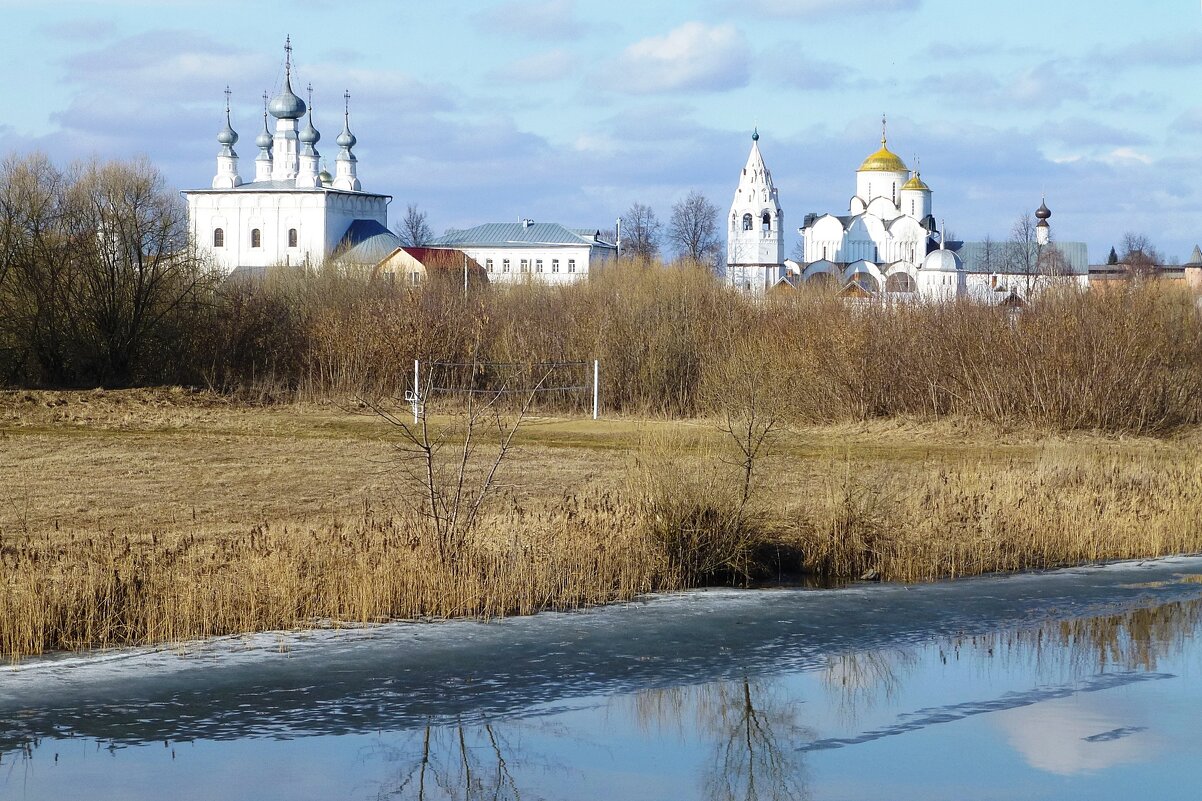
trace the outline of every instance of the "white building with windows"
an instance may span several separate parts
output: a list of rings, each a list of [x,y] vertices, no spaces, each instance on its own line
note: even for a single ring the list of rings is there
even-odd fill
[[[389,196],[362,191],[353,150],[357,142],[349,126],[349,92],[344,94],[344,127],[334,141],[338,148],[333,176],[322,168],[317,145],[322,137],[314,125],[311,85],[308,104],[292,91],[291,42],[285,44],[285,75],[282,89],[269,103],[264,92],[263,129],[254,142],[260,151],[254,161],[253,180],[244,180],[234,146],[240,138],[232,126],[227,88],[226,125],[216,138],[220,147],[211,188],[183,191],[188,206],[190,230],[194,241],[226,273],[257,274],[274,265],[318,265],[334,255],[373,264],[401,243],[387,228]],[[358,252],[366,246],[370,252],[357,259]],[[274,132],[268,119],[274,119]]]
[[[756,294],[763,294],[780,280],[784,273],[783,215],[771,174],[764,162],[759,145],[758,129],[752,134],[752,144],[748,159],[742,171],[732,204],[727,225],[727,281],[731,286]]]
[[[558,224],[524,220],[517,223],[490,223],[463,230],[453,230],[429,243],[428,247],[462,250],[483,267],[491,284],[534,282],[548,284],[568,284],[586,280],[592,271],[616,257],[617,245],[604,240],[598,229],[570,229]]]

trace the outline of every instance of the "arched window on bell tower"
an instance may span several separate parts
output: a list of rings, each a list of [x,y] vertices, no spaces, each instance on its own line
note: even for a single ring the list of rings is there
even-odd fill
[[[224,230],[221,228],[215,228],[213,235],[213,246],[217,248],[224,247]]]
[[[753,230],[753,219],[752,214],[748,213],[743,216],[743,231],[749,231]]]
[[[764,212],[762,218],[762,228],[763,232],[771,232],[771,216],[769,212]]]

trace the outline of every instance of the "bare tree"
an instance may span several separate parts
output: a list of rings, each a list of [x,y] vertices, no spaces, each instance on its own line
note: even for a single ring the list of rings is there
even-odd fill
[[[1138,278],[1154,276],[1163,262],[1163,257],[1153,245],[1148,237],[1142,233],[1126,232],[1123,237],[1120,245],[1121,253],[1120,261],[1125,267],[1126,271],[1134,277]]]
[[[403,244],[408,247],[422,247],[428,244],[433,238],[433,232],[428,224],[426,212],[420,211],[416,204],[408,204],[405,217],[397,223],[396,231]]]
[[[702,265],[716,266],[721,247],[717,222],[719,211],[700,191],[692,190],[686,198],[674,205],[667,232],[667,239],[676,250],[680,258]]]
[[[651,207],[635,201],[621,217],[622,241],[622,253],[634,259],[651,260],[656,258],[660,251],[660,242],[663,232],[663,225],[658,219]]]
[[[141,358],[156,339],[168,333],[163,324],[184,304],[191,300],[202,283],[211,276],[189,243],[186,210],[179,198],[166,190],[163,176],[146,160],[125,163],[91,164],[83,168],[71,191],[73,240],[83,264],[71,284],[72,325],[77,336],[94,346],[90,355],[96,376],[105,381],[125,382],[131,379]]]
[[[989,273],[997,272],[1001,260],[998,245],[992,240],[991,236],[987,235],[981,243],[981,253],[980,266],[983,271]]]

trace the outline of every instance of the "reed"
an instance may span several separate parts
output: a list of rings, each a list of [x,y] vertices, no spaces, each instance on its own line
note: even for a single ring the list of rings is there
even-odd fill
[[[647,543],[640,527],[629,524],[630,509],[602,497],[590,500],[567,499],[553,510],[523,511],[515,506],[482,519],[453,563],[442,559],[418,518],[366,512],[361,519],[294,528],[259,525],[237,536],[207,536],[203,530],[133,534],[119,532],[34,534],[5,537],[0,564],[0,653],[12,658],[59,649],[79,649],[167,642],[266,630],[365,624],[389,620],[502,616],[607,603],[680,586],[679,579]]]
[[[1033,464],[959,463],[926,462],[921,469],[900,475],[864,465],[830,462],[817,493],[791,511],[792,523],[808,569],[830,576],[876,575],[885,580],[912,582],[1007,571],[1051,568],[1093,562],[1202,552],[1202,463],[1186,452],[1172,456],[1123,453],[1103,446],[1085,451],[1043,453]]]

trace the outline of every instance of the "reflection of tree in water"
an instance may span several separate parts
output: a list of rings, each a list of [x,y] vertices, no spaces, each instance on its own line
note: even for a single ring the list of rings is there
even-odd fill
[[[797,746],[812,739],[812,732],[798,721],[799,702],[787,696],[777,684],[769,680],[744,681],[727,682],[697,686],[647,690],[632,696],[634,718],[643,731],[675,734],[681,737],[699,734],[713,743],[713,751],[701,780],[706,798],[715,801],[793,801],[808,798],[803,758]]]
[[[948,658],[959,659],[966,647],[976,659],[998,659],[1010,664],[1028,664],[1041,675],[1066,680],[1111,669],[1156,671],[1159,661],[1181,652],[1197,632],[1202,621],[1202,599],[1193,599],[1103,616],[1052,621],[1041,626],[1011,631],[957,638],[948,645]]]
[[[380,746],[386,758],[404,764],[396,779],[378,793],[377,799],[410,799],[420,801],[520,801],[522,796],[511,769],[516,748],[490,724],[472,727],[459,726],[437,727],[428,726],[416,733],[406,747]]]
[[[839,700],[838,708],[842,716],[848,721],[854,723],[858,715],[882,701],[892,701],[902,689],[904,680],[919,662],[916,652],[899,649],[871,651],[856,651],[837,654],[828,657],[823,674],[823,683],[831,694]]]

